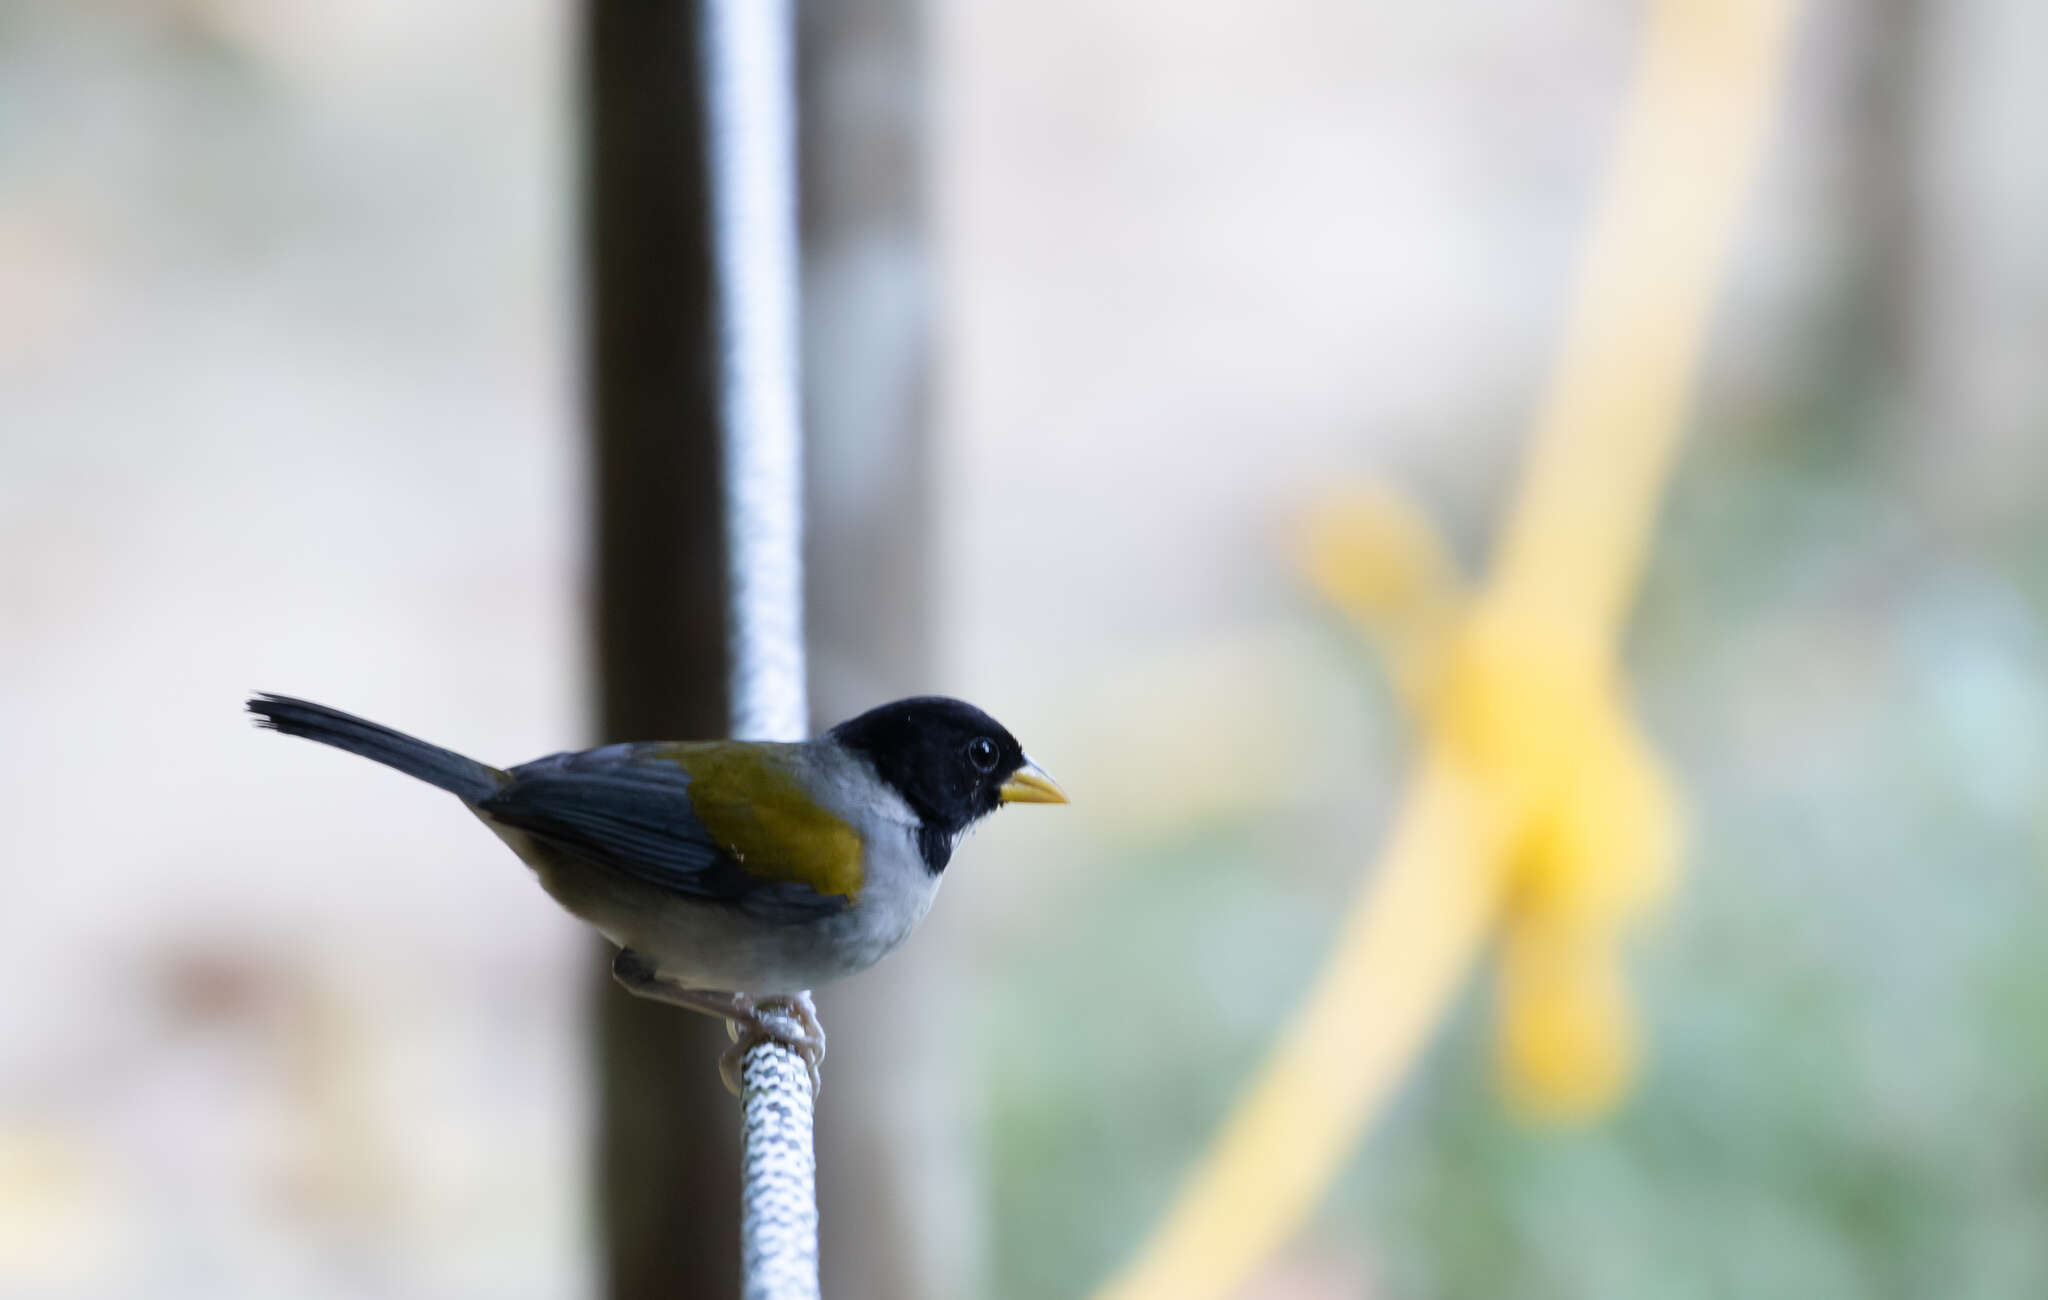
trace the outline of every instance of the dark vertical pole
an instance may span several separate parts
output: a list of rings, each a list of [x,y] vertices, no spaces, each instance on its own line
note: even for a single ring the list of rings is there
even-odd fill
[[[1918,331],[1922,323],[1924,268],[1921,129],[1926,107],[1923,71],[1929,27],[1925,0],[1878,0],[1847,17],[1861,26],[1854,87],[1847,218],[1858,227],[1850,232],[1851,346],[1858,350],[1858,378],[1875,392],[1894,437],[1912,427],[1926,362]]]
[[[808,438],[807,567],[812,699],[821,726],[892,697],[934,690],[930,550],[929,402],[932,310],[927,224],[925,0],[835,0],[798,5],[799,136],[804,283],[805,424]],[[972,1293],[973,1188],[953,1049],[946,1040],[946,927],[943,907],[912,942],[874,970],[820,995],[833,1043],[817,1122],[824,1292],[836,1300],[935,1300]]]
[[[715,422],[705,168],[696,4],[587,0],[583,12],[587,374],[594,456],[595,618],[600,729],[603,739],[716,737],[727,732],[724,587],[719,444]],[[615,1300],[681,1300],[738,1295],[737,1114],[714,1065],[727,1040],[717,1022],[622,994],[605,974],[598,977],[598,1201],[605,1294]]]

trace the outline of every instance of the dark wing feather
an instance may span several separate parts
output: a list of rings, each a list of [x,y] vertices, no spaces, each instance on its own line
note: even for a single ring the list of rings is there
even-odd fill
[[[797,921],[835,914],[850,905],[847,896],[821,893],[800,882],[766,879],[750,874],[722,849],[695,814],[689,799],[690,776],[674,759],[662,756],[664,745],[614,745],[548,757],[511,770],[511,782],[476,806],[496,821],[527,833],[550,849],[600,869],[618,872],[675,893],[735,906],[766,919]]]

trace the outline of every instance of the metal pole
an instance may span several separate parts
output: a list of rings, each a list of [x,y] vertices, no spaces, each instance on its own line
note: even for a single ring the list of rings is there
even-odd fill
[[[809,732],[802,619],[802,504],[797,335],[798,266],[795,188],[793,29],[786,0],[704,0],[701,48],[711,202],[715,324],[729,591],[730,708],[734,737],[798,741]],[[812,1092],[807,1068],[793,1050],[771,1042],[750,1049],[742,1064],[743,1139],[742,1270],[747,1300],[811,1300],[819,1295]]]
[[[798,266],[795,181],[795,117],[791,19],[785,0],[704,0],[702,50],[709,163],[717,358],[730,590],[731,720],[735,738],[800,741],[809,732],[802,619],[802,502],[797,330]]]

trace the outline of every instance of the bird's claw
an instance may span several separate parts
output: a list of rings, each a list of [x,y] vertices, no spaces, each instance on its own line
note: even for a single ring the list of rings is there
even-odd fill
[[[723,1019],[735,1044],[720,1057],[720,1076],[734,1096],[741,1095],[741,1070],[746,1052],[763,1043],[774,1042],[788,1047],[804,1059],[815,1096],[821,1088],[821,1065],[826,1051],[826,1035],[809,992],[758,998],[743,993],[691,988],[663,975],[654,962],[630,948],[622,948],[615,956],[612,969],[615,979],[631,993]]]
[[[821,1065],[826,1051],[826,1035],[809,992],[753,1000],[735,998],[733,1013],[727,1020],[727,1027],[734,1044],[722,1054],[719,1063],[722,1080],[735,1096],[741,1095],[741,1076],[745,1057],[755,1046],[773,1042],[793,1050],[805,1063],[815,1098],[822,1087]]]

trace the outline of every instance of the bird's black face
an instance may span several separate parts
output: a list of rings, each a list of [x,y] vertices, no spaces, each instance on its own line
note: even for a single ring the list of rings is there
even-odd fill
[[[862,755],[923,821],[927,831],[950,840],[1005,802],[1064,802],[1064,795],[1028,759],[1008,731],[982,711],[960,701],[942,697],[916,697],[884,705],[833,727],[831,735],[847,748]]]

